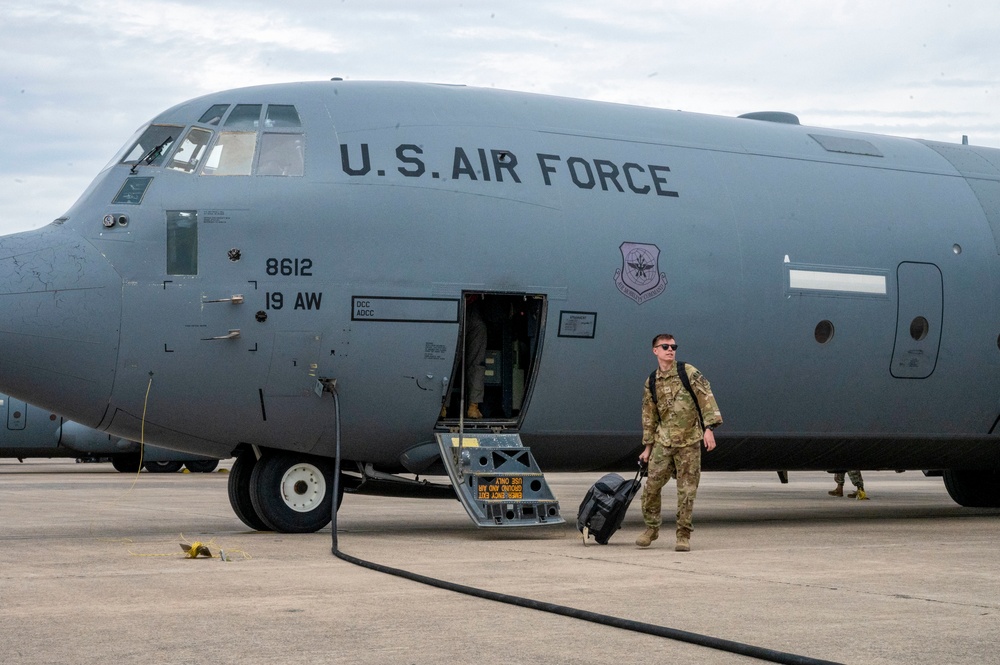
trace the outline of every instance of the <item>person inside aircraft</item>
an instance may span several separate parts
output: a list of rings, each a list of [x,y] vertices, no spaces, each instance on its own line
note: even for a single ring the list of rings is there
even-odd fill
[[[465,311],[450,384],[454,389],[445,395],[441,406],[440,419],[445,420],[462,415],[479,427],[514,423],[523,412],[539,348],[540,332],[544,302],[542,298],[525,294],[475,292],[464,294]],[[458,387],[464,384],[464,393]]]
[[[467,294],[466,299],[466,326],[465,347],[467,406],[466,416],[471,419],[479,419],[483,417],[480,406],[484,398],[486,348],[487,344],[487,329],[483,314],[483,300],[479,294]]]
[[[844,497],[845,472],[851,481],[856,488],[854,492],[850,492],[847,496],[850,498],[855,498],[859,500],[867,500],[868,497],[864,489],[863,479],[860,470],[845,471],[835,471],[834,474],[836,485],[835,489],[828,492],[829,495],[837,497]]]
[[[659,334],[653,340],[653,350],[659,368],[645,381],[642,405],[643,451],[639,457],[640,464],[648,464],[648,479],[642,495],[642,512],[646,530],[636,538],[636,545],[645,548],[657,539],[661,520],[661,490],[675,473],[677,481],[676,551],[689,552],[693,505],[700,478],[702,441],[709,452],[715,448],[714,428],[722,423],[722,417],[708,381],[694,366],[675,362],[678,345],[671,334]]]

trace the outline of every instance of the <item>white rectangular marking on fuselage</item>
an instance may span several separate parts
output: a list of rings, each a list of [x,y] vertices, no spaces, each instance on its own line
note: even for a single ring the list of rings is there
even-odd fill
[[[789,274],[789,287],[793,289],[802,289],[828,291],[834,291],[883,295],[887,293],[886,277],[882,275],[790,269]]]

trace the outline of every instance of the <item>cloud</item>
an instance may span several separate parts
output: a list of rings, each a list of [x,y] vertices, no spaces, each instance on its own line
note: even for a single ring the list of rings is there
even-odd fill
[[[980,145],[1000,146],[1000,123],[995,114],[1000,43],[992,33],[1000,18],[1000,6],[962,1],[914,0],[903,9],[891,0],[833,0],[829,2],[705,0],[697,3],[661,0],[614,5],[594,0],[555,3],[521,0],[489,5],[472,0],[303,0],[285,4],[255,0],[220,0],[210,4],[194,0],[99,0],[83,3],[60,0],[5,0],[0,7],[0,224],[0,233],[60,215],[137,126],[173,104],[216,90],[264,83],[331,78],[432,81],[493,87],[732,116],[749,111],[782,110],[797,113],[806,124],[958,141],[964,133]]]

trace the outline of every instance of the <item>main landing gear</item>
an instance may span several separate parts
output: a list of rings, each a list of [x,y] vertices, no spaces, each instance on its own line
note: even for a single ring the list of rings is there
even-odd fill
[[[986,471],[950,469],[944,471],[943,478],[946,489],[953,500],[964,507],[1000,507],[1000,472],[990,470]]]
[[[333,490],[333,459],[286,451],[264,451],[259,460],[254,451],[247,448],[236,457],[229,476],[228,493],[234,512],[246,525],[256,530],[270,530],[285,533],[312,533],[324,527],[331,521],[331,494]],[[344,484],[340,483],[337,505],[338,510],[343,498]]]

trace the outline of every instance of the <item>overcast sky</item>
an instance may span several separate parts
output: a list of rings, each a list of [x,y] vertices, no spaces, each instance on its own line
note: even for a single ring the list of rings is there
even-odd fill
[[[587,0],[153,0],[1,0],[0,5],[0,234],[39,227],[62,214],[138,126],[172,105],[207,92],[263,83],[326,79],[431,81],[544,93],[731,116],[750,111],[779,110],[797,113],[803,124],[957,142],[966,134],[972,144],[1000,147],[1000,4],[978,0],[870,0],[848,1],[776,0],[595,1]]]

